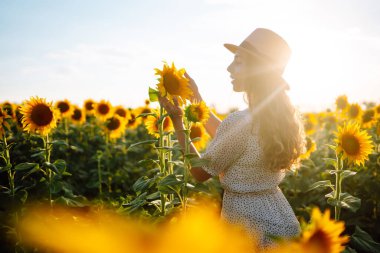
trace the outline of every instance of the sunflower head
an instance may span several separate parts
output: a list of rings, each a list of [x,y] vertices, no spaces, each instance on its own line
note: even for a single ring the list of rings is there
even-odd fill
[[[137,117],[139,113],[139,112],[135,110],[129,109],[129,117],[126,124],[127,128],[132,130],[137,128],[141,123],[141,118],[139,117],[138,119]]]
[[[316,129],[317,124],[317,120],[316,116],[312,113],[306,113],[303,115],[304,121],[304,129],[306,134],[310,135],[314,133]]]
[[[341,236],[341,234],[344,230],[344,222],[340,221],[330,220],[330,212],[328,209],[322,214],[318,208],[313,208],[311,216],[311,222],[304,229],[301,236],[299,244],[303,250],[302,252],[307,252],[314,253],[321,252],[338,253],[343,251],[345,247],[343,245],[349,241],[349,236]]]
[[[181,69],[177,70],[173,62],[171,67],[165,62],[162,70],[158,69],[155,69],[156,73],[154,73],[160,77],[158,79],[159,83],[157,84],[161,97],[167,97],[172,103],[174,97],[177,97],[179,102],[181,105],[185,103],[186,99],[190,99],[192,92],[188,85],[189,80],[185,77],[184,78],[185,69]]]
[[[347,115],[349,119],[358,120],[360,120],[362,113],[362,109],[360,105],[356,103],[352,103],[354,104],[350,104],[347,111]]]
[[[72,114],[71,117],[72,122],[77,123],[75,124],[80,124],[84,123],[86,119],[85,112],[85,111],[76,106],[74,106],[74,109]]]
[[[88,99],[84,101],[83,107],[86,113],[90,115],[94,113],[95,106],[96,104],[94,103],[96,102],[91,99]]]
[[[12,119],[12,117],[7,114],[7,112],[0,107],[0,140],[5,134],[5,130],[9,130],[10,128],[10,122]]]
[[[159,117],[159,113],[156,109],[152,112],[156,114],[154,115],[148,115],[144,123],[148,133],[158,138],[160,137],[159,132],[159,123],[158,121]],[[174,130],[172,121],[171,121],[170,117],[165,117],[163,123],[163,131],[167,133],[170,132],[172,132]]]
[[[205,148],[210,137],[207,133],[202,123],[199,122],[192,124],[190,130],[190,139],[200,138],[198,140],[194,140],[193,143],[197,150],[201,150]]]
[[[342,111],[346,109],[347,109],[348,105],[349,105],[348,100],[346,95],[342,95],[336,98],[336,106],[337,110],[341,110]]]
[[[307,137],[306,138],[306,152],[302,154],[301,153],[300,159],[305,160],[303,159],[308,159],[310,157],[311,153],[315,151],[316,149],[316,144],[311,138]]]
[[[10,117],[13,118],[15,118],[15,111],[17,107],[18,106],[10,102],[7,101],[5,102],[1,105],[1,107],[6,114]]]
[[[69,117],[71,116],[74,109],[74,108],[71,104],[66,98],[65,100],[61,100],[56,102],[55,106],[58,108],[60,113],[62,117]]]
[[[139,112],[139,114],[153,113],[151,112],[153,112],[151,108],[149,106],[146,106],[138,108]],[[144,121],[147,117],[147,115],[143,115],[145,116],[141,116],[141,117],[143,120]]]
[[[120,116],[116,114],[111,117],[107,119],[105,123],[105,127],[106,131],[111,139],[115,139],[121,137],[124,133],[126,124],[124,118],[120,117]]]
[[[360,125],[355,122],[347,122],[349,123],[344,125],[343,127],[339,126],[336,134],[337,138],[335,140],[337,147],[336,152],[342,155],[342,158],[348,160],[348,164],[356,164],[360,166],[362,164],[368,159],[368,155],[372,152],[373,146],[371,138],[365,130],[360,130]]]
[[[121,106],[116,106],[114,109],[114,113],[125,119],[128,119],[129,117],[129,111],[122,106],[120,105]]]
[[[363,114],[362,113],[361,123],[363,128],[370,128],[374,125],[376,121],[375,120],[375,110],[372,108],[365,110]]]
[[[198,122],[205,123],[208,119],[210,115],[210,111],[209,109],[204,102],[204,101],[199,102],[201,103],[195,103],[191,104],[185,108],[185,115],[189,121],[194,122]]]
[[[50,131],[56,127],[59,114],[59,111],[53,107],[52,102],[48,102],[43,98],[35,97],[31,97],[30,99],[24,102],[20,109],[20,113],[22,114],[22,121],[23,127],[25,131],[37,133],[43,135],[47,135]]]
[[[106,121],[108,118],[112,117],[112,107],[109,101],[103,100],[99,101],[101,102],[96,103],[95,108],[95,113],[98,118],[102,121]]]

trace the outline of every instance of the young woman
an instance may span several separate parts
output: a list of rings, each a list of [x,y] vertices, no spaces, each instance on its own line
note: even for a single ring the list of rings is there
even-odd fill
[[[286,92],[289,87],[282,75],[290,55],[290,49],[284,39],[272,31],[267,29],[259,28],[254,31],[238,46],[225,43],[225,47],[234,53],[234,59],[227,69],[231,76],[234,92],[245,92],[248,103],[248,108],[242,111],[237,111],[230,114],[222,121],[212,113],[206,125],[206,129],[213,138],[202,157],[210,161],[209,165],[191,169],[192,174],[197,181],[204,181],[213,176],[218,176],[224,190],[221,217],[230,222],[243,225],[254,236],[259,238],[264,247],[272,243],[270,236],[292,237],[298,234],[300,229],[299,224],[291,207],[278,186],[284,177],[286,170],[299,165],[299,157],[305,148],[305,138],[300,114],[292,104]],[[175,99],[173,105],[165,98],[160,98],[160,103],[164,106],[174,123],[176,134],[180,144],[184,147],[185,139],[182,117],[183,113]],[[201,101],[203,100],[193,79],[186,72],[186,76],[190,81],[194,100]],[[193,145],[191,151],[199,155]]]

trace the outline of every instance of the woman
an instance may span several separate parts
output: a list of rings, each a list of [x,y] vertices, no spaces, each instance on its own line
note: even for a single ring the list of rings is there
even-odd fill
[[[208,165],[191,169],[192,175],[199,181],[204,181],[213,176],[218,176],[224,190],[221,216],[229,222],[244,225],[253,236],[259,237],[263,247],[272,243],[270,236],[290,237],[298,234],[300,229],[299,224],[291,207],[279,188],[278,185],[284,177],[286,171],[293,166],[299,166],[299,156],[305,149],[305,138],[300,115],[290,101],[286,91],[289,87],[282,75],[290,55],[290,50],[287,44],[279,35],[268,29],[258,28],[253,32],[238,46],[226,43],[225,47],[235,54],[234,59],[227,69],[232,79],[233,90],[237,92],[245,92],[249,105],[247,109],[229,114],[222,122],[213,114],[205,125],[206,129],[213,138],[202,157],[210,161]],[[183,132],[182,111],[178,105],[178,101],[174,100],[174,106],[165,98],[160,98],[160,103],[165,107],[173,122],[179,143],[184,147],[185,137]],[[202,98],[197,86],[186,72],[186,76],[190,81],[190,85],[193,92],[193,99],[201,102]],[[193,145],[190,150],[199,155]]]

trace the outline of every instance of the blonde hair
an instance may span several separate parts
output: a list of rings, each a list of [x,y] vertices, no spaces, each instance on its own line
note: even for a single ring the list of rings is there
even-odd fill
[[[299,157],[305,150],[306,143],[304,129],[302,121],[302,116],[296,107],[293,106],[285,90],[286,84],[276,75],[266,73],[265,75],[256,75],[249,78],[246,92],[246,96],[250,108],[253,113],[253,124],[258,121],[259,125],[259,134],[262,145],[265,165],[272,171],[295,168],[300,168],[300,161]]]

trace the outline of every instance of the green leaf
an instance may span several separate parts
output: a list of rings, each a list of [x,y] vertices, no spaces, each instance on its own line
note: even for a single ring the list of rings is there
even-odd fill
[[[352,246],[360,252],[380,253],[380,243],[374,241],[372,237],[366,232],[359,227],[357,226],[356,225],[354,234],[350,237],[350,246],[352,243]]]
[[[43,150],[41,151],[39,151],[31,155],[31,158],[38,157],[39,156],[44,157],[45,153],[45,151]]]
[[[142,176],[144,177],[141,177],[133,184],[132,189],[138,194],[142,192],[147,190],[151,185],[154,180],[155,179],[149,178],[146,176]]]
[[[147,140],[143,141],[136,143],[133,144],[128,147],[128,150],[133,148],[139,145],[148,144],[153,144],[157,143],[157,140]]]
[[[12,164],[7,164],[6,166],[2,167],[0,167],[0,172],[3,171],[7,171],[11,169],[12,168]]]
[[[66,164],[65,160],[59,159],[58,159],[53,163],[54,165],[58,170],[60,174],[64,173],[66,169]]]
[[[336,146],[328,144],[324,144],[334,151],[336,151]]]
[[[333,189],[334,186],[332,185],[330,180],[325,180],[323,181],[319,181],[312,184],[307,191],[308,191],[321,187],[329,187]]]
[[[336,159],[332,158],[322,158],[322,160],[324,160],[326,165],[332,165],[335,169],[337,164],[337,163]]]
[[[35,163],[31,163],[27,162],[25,163],[21,163],[16,165],[15,168],[16,171],[22,171],[32,169],[39,164]]]
[[[210,164],[210,160],[202,158],[192,158],[191,160],[190,158],[190,163],[192,167],[197,167],[206,166]]]
[[[67,146],[69,145],[65,142],[67,141],[61,140],[55,140],[51,142],[53,145],[58,145],[56,146],[62,145]]]
[[[354,175],[358,173],[355,171],[347,170],[343,170],[341,174],[341,179],[343,179],[347,177],[353,176]]]
[[[170,174],[159,181],[158,186],[165,186],[172,185],[170,186],[182,184],[182,181],[178,179],[175,175],[171,174]]]
[[[160,198],[160,192],[158,191],[156,192],[151,194],[147,196],[146,197],[147,200],[154,200]]]
[[[357,253],[357,251],[356,250],[351,248],[347,246],[346,247],[342,252],[343,253]]]
[[[36,166],[22,177],[22,181],[23,180],[29,176],[30,175],[34,173],[39,171],[40,169],[39,165],[37,163],[37,166]]]
[[[347,193],[341,193],[341,198],[340,205],[344,208],[346,208],[352,211],[353,212],[355,212],[360,208],[361,204],[361,199],[353,196]]]
[[[158,100],[159,91],[150,87],[149,88],[149,98],[150,102],[157,102]]]

